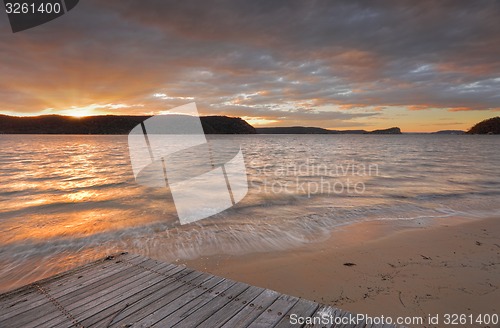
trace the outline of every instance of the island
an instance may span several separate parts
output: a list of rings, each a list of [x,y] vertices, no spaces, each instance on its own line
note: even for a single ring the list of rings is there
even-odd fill
[[[468,131],[467,130],[467,134],[496,134],[496,135],[500,134],[500,117],[497,116],[486,120],[484,120],[476,124]]]

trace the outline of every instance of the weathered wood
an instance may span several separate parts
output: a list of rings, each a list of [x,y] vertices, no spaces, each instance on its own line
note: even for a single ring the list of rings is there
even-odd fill
[[[363,322],[325,323],[319,320],[324,317],[347,318],[355,315],[345,311],[306,300],[204,273],[180,266],[155,261],[142,256],[121,253],[34,283],[0,295],[0,327],[125,327],[222,327],[226,328],[241,327],[272,327],[281,328],[302,326],[292,324],[290,319],[292,315],[303,318],[307,317],[317,324],[309,324],[304,327],[354,328],[369,327],[381,327],[376,325],[367,325]],[[393,328],[393,325],[384,325],[383,328]]]
[[[134,286],[136,284],[126,284],[133,279],[139,279],[144,276],[144,272],[136,276],[129,276],[129,279],[121,282],[114,286],[104,290],[109,292],[105,296],[98,298],[91,294],[83,294],[82,298],[75,298],[59,301],[59,302],[66,310],[70,311],[73,317],[79,319],[79,315],[83,312],[93,309],[97,312],[101,311],[98,307],[102,302],[115,297],[117,291],[121,291],[120,286],[127,288]],[[28,327],[32,326],[35,327],[40,324],[44,323],[46,325],[52,324],[55,327],[57,322],[64,320],[65,315],[61,313],[61,315],[48,314],[29,324]],[[101,285],[103,288],[107,285]],[[88,295],[85,299],[84,295]]]
[[[312,315],[318,308],[320,304],[307,300],[303,299],[299,299],[299,300],[278,323],[274,328],[278,328],[297,327],[297,324],[292,324],[290,320],[292,314],[299,315],[302,317],[308,317]]]
[[[282,295],[274,302],[260,315],[248,326],[249,328],[268,327],[274,327],[285,315],[299,300],[297,297],[286,295]]]
[[[65,315],[59,311],[51,311],[54,306],[53,302],[47,302],[39,306],[32,308],[27,311],[18,314],[11,319],[21,325],[26,324],[36,318],[37,320],[44,319],[48,321],[55,316],[59,316],[65,318]],[[93,288],[82,292],[82,298],[75,302],[73,299],[66,297],[56,298],[58,303],[68,310],[76,305],[81,305],[86,303],[86,301],[90,301],[104,295],[109,291],[104,288],[113,285],[114,281],[107,278],[107,282],[103,285],[103,289]],[[125,279],[125,282],[133,282],[137,277],[146,274],[139,270],[135,270],[131,268],[127,268],[123,271],[123,275],[115,277],[116,278]],[[74,298],[79,299],[75,294]],[[47,294],[52,297],[50,293]],[[118,282],[121,283],[122,279]],[[95,291],[100,291],[96,293]]]
[[[321,305],[314,313],[311,317],[312,323],[310,324],[306,324],[304,328],[321,327],[330,327],[333,325],[327,325],[327,323],[323,323],[322,320],[325,317],[329,318],[331,316],[336,317],[340,315],[341,314],[341,310],[325,305]]]
[[[72,296],[78,297],[82,293],[82,289],[86,288],[84,279],[82,283],[79,279],[73,286],[61,290],[59,286],[55,286],[54,282],[44,284],[38,283],[34,283],[29,286],[32,291],[34,301],[25,303],[23,307],[16,307],[5,313],[0,315],[0,327],[3,321],[11,318],[17,322],[30,322],[28,320],[33,316],[40,316],[40,314],[51,310],[53,304],[48,299],[45,294],[41,293],[40,286],[54,298],[56,298],[60,301]],[[103,271],[101,275],[94,267],[94,271],[86,273],[94,278],[86,281],[91,282],[91,286],[98,285],[112,278],[109,277],[120,278],[120,273],[122,278],[127,276],[122,274],[124,268],[127,268],[122,263],[112,267],[112,268],[109,272]],[[147,260],[143,257],[136,257],[138,264]],[[15,319],[21,317],[24,319]]]
[[[116,272],[117,269],[121,269],[123,267],[115,261],[121,261],[125,259],[139,259],[144,262],[145,258],[138,255],[119,254],[120,259],[115,259],[115,256],[110,256],[102,260],[96,261],[60,274],[42,280],[36,283],[44,286],[44,289],[50,291],[54,290],[57,297],[57,288],[61,287],[66,295],[78,289],[91,278],[94,281],[102,279]],[[36,306],[35,302],[47,299],[41,294],[33,293],[33,284],[31,284],[7,293],[0,297],[0,313],[7,314],[20,308],[25,310]],[[101,271],[98,275],[95,271]],[[26,295],[30,295],[29,299]],[[89,275],[90,271],[93,274]],[[0,316],[1,321],[3,316]]]
[[[342,310],[340,310],[340,314],[339,317],[347,320],[346,323],[340,322],[342,323],[332,325],[331,327],[336,328],[355,328],[360,326],[360,325],[364,327],[366,323],[362,322],[358,322],[354,321],[356,323],[351,323],[351,318],[356,317],[356,315]]]
[[[106,321],[106,326],[111,322],[110,317],[114,318],[120,313],[139,300],[142,305],[143,300],[150,294],[157,290],[169,285],[177,279],[183,277],[187,274],[188,270],[181,267],[175,267],[175,268],[167,271],[163,274],[158,274],[152,279],[141,285],[139,284],[135,284],[128,290],[122,293],[118,296],[98,305],[97,307],[97,311],[90,311],[77,315],[78,319],[86,326],[96,326],[102,321]]]
[[[166,305],[169,298],[174,298],[185,293],[204,281],[212,277],[209,275],[194,271],[187,271],[182,278],[182,280],[176,280],[166,286],[154,291],[150,294],[137,302],[132,304],[115,316],[115,317],[109,324],[110,327],[119,326],[127,322],[136,322],[150,314],[152,312]]]
[[[58,297],[62,295],[66,296],[73,295],[79,295],[83,286],[86,290],[90,286],[100,286],[110,279],[114,279],[117,277],[129,266],[124,264],[124,260],[116,260],[104,267],[97,267],[94,271],[79,275],[81,278],[73,284],[59,284],[55,287],[48,286],[47,291],[51,293],[54,297]],[[143,257],[139,256],[128,260],[128,261],[137,265],[141,265],[148,261],[148,260]]]
[[[103,290],[94,295],[92,295],[79,301],[71,303],[64,303],[62,304],[73,316],[76,320],[80,322],[96,314],[110,306],[130,296],[142,288],[146,288],[162,280],[162,276],[149,272],[144,272],[139,275]],[[61,319],[60,317],[52,320],[46,323],[54,327],[58,326]],[[162,267],[154,267],[161,272]]]
[[[83,309],[89,304],[99,304],[99,301],[104,301],[109,298],[113,298],[133,287],[141,284],[142,282],[157,276],[157,274],[136,266],[127,266],[123,268],[121,276],[108,279],[97,286],[94,285],[88,286],[86,290],[78,297],[73,296],[70,298],[60,298],[60,303],[68,309],[71,310],[74,308]],[[176,267],[174,266],[159,262],[156,263],[150,263],[149,269],[167,273]]]
[[[216,297],[220,293],[232,286],[234,282],[223,279],[219,281],[207,280],[207,285],[191,294],[184,294],[176,299],[175,303],[170,300],[168,300],[169,305],[160,307],[148,316],[136,322],[132,327],[148,327],[156,324],[162,327],[170,327],[172,326],[194,311],[202,306],[212,298]]]
[[[242,293],[247,290],[251,286],[241,283],[235,283],[229,288],[219,293],[215,292],[214,294],[207,293],[202,295],[198,298],[199,300],[203,299],[202,306],[196,308],[195,311],[190,312],[187,316],[183,317],[181,321],[176,324],[185,327],[195,327],[215,313],[219,309],[223,307],[236,298]]]
[[[107,262],[130,257],[139,257],[139,255],[126,253],[125,251],[120,253],[114,254],[90,263],[71,269],[37,281],[37,283],[43,284],[58,283],[68,278],[73,279],[77,273],[89,270],[104,263],[109,263]],[[28,290],[31,284],[29,284],[1,294],[0,295],[0,302],[4,302],[5,298],[9,298],[13,296],[17,296],[22,293]]]
[[[130,310],[139,309],[147,307],[147,305],[152,302],[146,303],[152,294],[159,290],[166,290],[167,292],[173,288],[172,284],[180,278],[187,280],[186,276],[190,274],[189,270],[184,269],[167,278],[163,277],[163,280],[149,286],[137,286],[134,288],[135,294],[122,299],[111,306],[95,315],[93,315],[82,321],[82,324],[87,327],[108,327],[123,314],[127,315],[125,311]],[[194,273],[198,274],[200,273],[196,272]]]
[[[72,298],[76,298],[81,299],[93,294],[97,290],[102,290],[106,287],[114,284],[128,278],[133,278],[138,274],[142,274],[140,268],[135,268],[123,266],[116,271],[115,269],[113,276],[108,276],[93,283],[88,286],[80,285],[76,291],[57,297],[59,294],[53,295],[48,289],[46,292],[64,306],[64,304],[70,303]],[[11,318],[20,324],[28,323],[33,317],[39,318],[41,313],[48,313],[45,315],[53,315],[52,307],[54,306],[52,302],[47,302],[47,298],[44,294],[42,299],[32,304],[28,310],[24,309],[20,309],[17,311],[12,311],[5,315],[7,318]],[[0,327],[5,319],[4,316],[0,316]],[[35,291],[39,293],[41,289],[34,288]],[[42,287],[44,291],[46,289]],[[93,298],[95,296],[89,296]]]
[[[225,328],[240,327],[246,327],[271,305],[281,294],[277,292],[270,290],[264,290],[261,294],[251,301],[243,301],[245,306],[236,314],[227,321],[227,322],[221,326]]]
[[[205,318],[201,323],[204,327],[220,327],[247,305],[250,301],[251,302],[265,290],[262,288],[252,286],[233,299],[233,301],[220,308],[219,309],[215,308],[213,313]]]

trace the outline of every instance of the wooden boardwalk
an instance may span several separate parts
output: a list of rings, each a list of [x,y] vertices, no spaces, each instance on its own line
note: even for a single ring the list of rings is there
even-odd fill
[[[0,327],[198,327],[371,327],[395,327],[388,325],[366,325],[365,322],[347,323],[347,319],[355,315],[321,304],[197,271],[181,266],[159,262],[139,255],[121,253],[34,283],[4,294],[0,295]],[[290,320],[296,316],[305,317],[316,317],[317,325],[294,324]],[[337,319],[337,324],[324,324],[318,321],[321,317],[325,318],[330,316],[334,318],[345,318],[343,324]]]

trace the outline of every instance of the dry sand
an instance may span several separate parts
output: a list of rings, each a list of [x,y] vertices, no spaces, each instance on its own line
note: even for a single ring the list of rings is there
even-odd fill
[[[294,250],[233,256],[221,255],[184,262],[188,266],[225,277],[342,308],[349,311],[371,315],[400,316],[420,316],[452,314],[491,314],[500,312],[500,219],[496,218],[471,221],[448,219],[430,226],[412,227],[381,221],[356,224],[346,227],[335,233],[325,242],[309,244]]]

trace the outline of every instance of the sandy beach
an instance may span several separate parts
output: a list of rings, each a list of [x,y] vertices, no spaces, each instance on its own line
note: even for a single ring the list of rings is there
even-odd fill
[[[313,300],[354,312],[377,316],[420,316],[454,314],[478,315],[498,313],[500,309],[500,220],[496,218],[473,221],[447,218],[430,225],[421,225],[416,222],[396,225],[392,222],[375,221],[347,226],[332,234],[328,241],[309,244],[294,250],[233,256],[221,255],[183,262],[188,266],[236,280]]]

